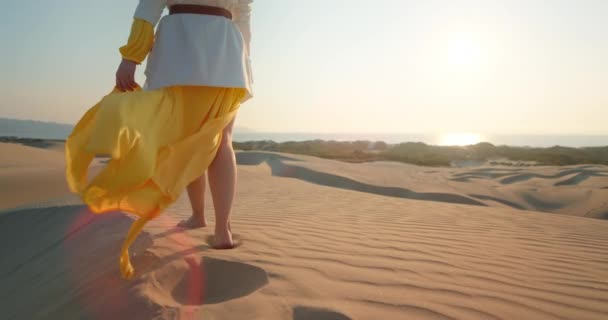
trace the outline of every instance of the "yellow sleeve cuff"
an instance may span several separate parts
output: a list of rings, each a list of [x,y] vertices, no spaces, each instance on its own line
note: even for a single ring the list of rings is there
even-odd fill
[[[154,26],[148,22],[142,19],[135,18],[132,24],[131,31],[127,44],[121,47],[119,50],[123,58],[127,60],[133,61],[139,64],[144,60],[152,48],[154,41]]]

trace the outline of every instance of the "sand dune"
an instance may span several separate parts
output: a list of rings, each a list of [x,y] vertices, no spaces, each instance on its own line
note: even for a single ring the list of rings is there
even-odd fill
[[[554,184],[582,173],[595,175],[577,183],[578,187],[591,194],[585,199],[597,202],[607,183],[602,167],[500,169],[496,168],[432,169],[392,163],[348,164],[309,157],[254,152],[238,153],[240,181],[233,224],[242,245],[231,251],[213,251],[207,242],[213,228],[185,231],[173,227],[190,213],[186,197],[181,199],[163,215],[151,223],[133,245],[132,254],[138,277],[130,282],[119,278],[117,255],[131,218],[119,213],[95,216],[73,198],[46,201],[0,213],[0,280],[2,308],[5,319],[296,319],[606,319],[608,315],[608,221],[580,217],[559,211],[578,206],[566,203],[556,211],[561,214],[516,210],[511,206],[531,207],[536,202],[556,202],[577,188]],[[500,181],[515,174],[535,175],[529,179],[504,184]],[[582,201],[583,194],[575,193],[568,201]],[[207,212],[211,222],[213,210],[208,198]],[[469,182],[451,180],[470,176]],[[574,170],[572,174],[559,175],[564,170]],[[551,192],[563,192],[550,199]]]
[[[382,162],[359,164],[354,164],[303,156],[283,155],[261,152],[248,152],[239,154],[237,161],[242,165],[258,165],[263,163],[269,166],[273,176],[293,178],[321,185],[399,198],[485,206],[500,207],[582,216],[593,218],[608,219],[608,192],[605,186],[608,182],[608,166],[583,165],[563,167],[547,166],[519,168],[497,167],[463,168],[427,168],[406,164]]]
[[[69,196],[69,191],[65,178],[64,154],[55,150],[50,150],[7,143],[0,143],[0,209],[9,208],[35,201],[43,199],[48,199],[65,196]]]
[[[45,168],[58,166],[60,167],[64,165],[64,156],[62,152],[59,152],[55,149],[47,149],[34,147],[11,143],[0,143],[0,150],[2,151],[0,154],[0,168],[5,169],[7,168],[32,167],[36,166]]]
[[[65,165],[64,146],[62,142],[54,141],[34,141],[23,145],[11,143],[0,143],[0,210],[26,205],[36,201],[61,198],[76,199],[70,192],[65,177]],[[91,167],[91,174],[95,174],[100,168],[103,159],[95,159]]]

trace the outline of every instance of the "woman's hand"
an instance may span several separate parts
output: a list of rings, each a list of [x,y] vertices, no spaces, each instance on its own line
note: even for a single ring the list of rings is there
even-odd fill
[[[138,85],[135,81],[134,76],[137,63],[129,60],[123,59],[117,70],[116,75],[116,87],[121,91],[131,91],[135,89]]]

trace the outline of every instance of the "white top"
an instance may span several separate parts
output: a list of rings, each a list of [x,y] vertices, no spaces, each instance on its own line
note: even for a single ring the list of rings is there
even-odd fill
[[[160,21],[156,32],[154,45],[149,55],[145,73],[147,78],[144,88],[150,90],[177,85],[196,85],[222,87],[246,88],[248,93],[243,102],[253,97],[252,86],[253,81],[249,51],[251,35],[250,26],[251,4],[254,0],[140,0],[133,17],[148,21],[154,26]],[[164,8],[175,4],[192,4],[222,7],[231,11],[234,20],[219,16],[193,14],[181,14],[167,15],[160,19]]]

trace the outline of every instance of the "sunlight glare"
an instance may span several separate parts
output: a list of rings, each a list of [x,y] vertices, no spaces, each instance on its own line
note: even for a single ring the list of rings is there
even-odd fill
[[[482,57],[482,50],[479,41],[469,34],[463,33],[452,35],[448,41],[447,53],[449,64],[456,66],[466,66],[468,67],[479,64]]]
[[[442,136],[440,144],[444,146],[464,146],[478,144],[481,140],[481,136],[477,134],[469,133],[447,133]]]

